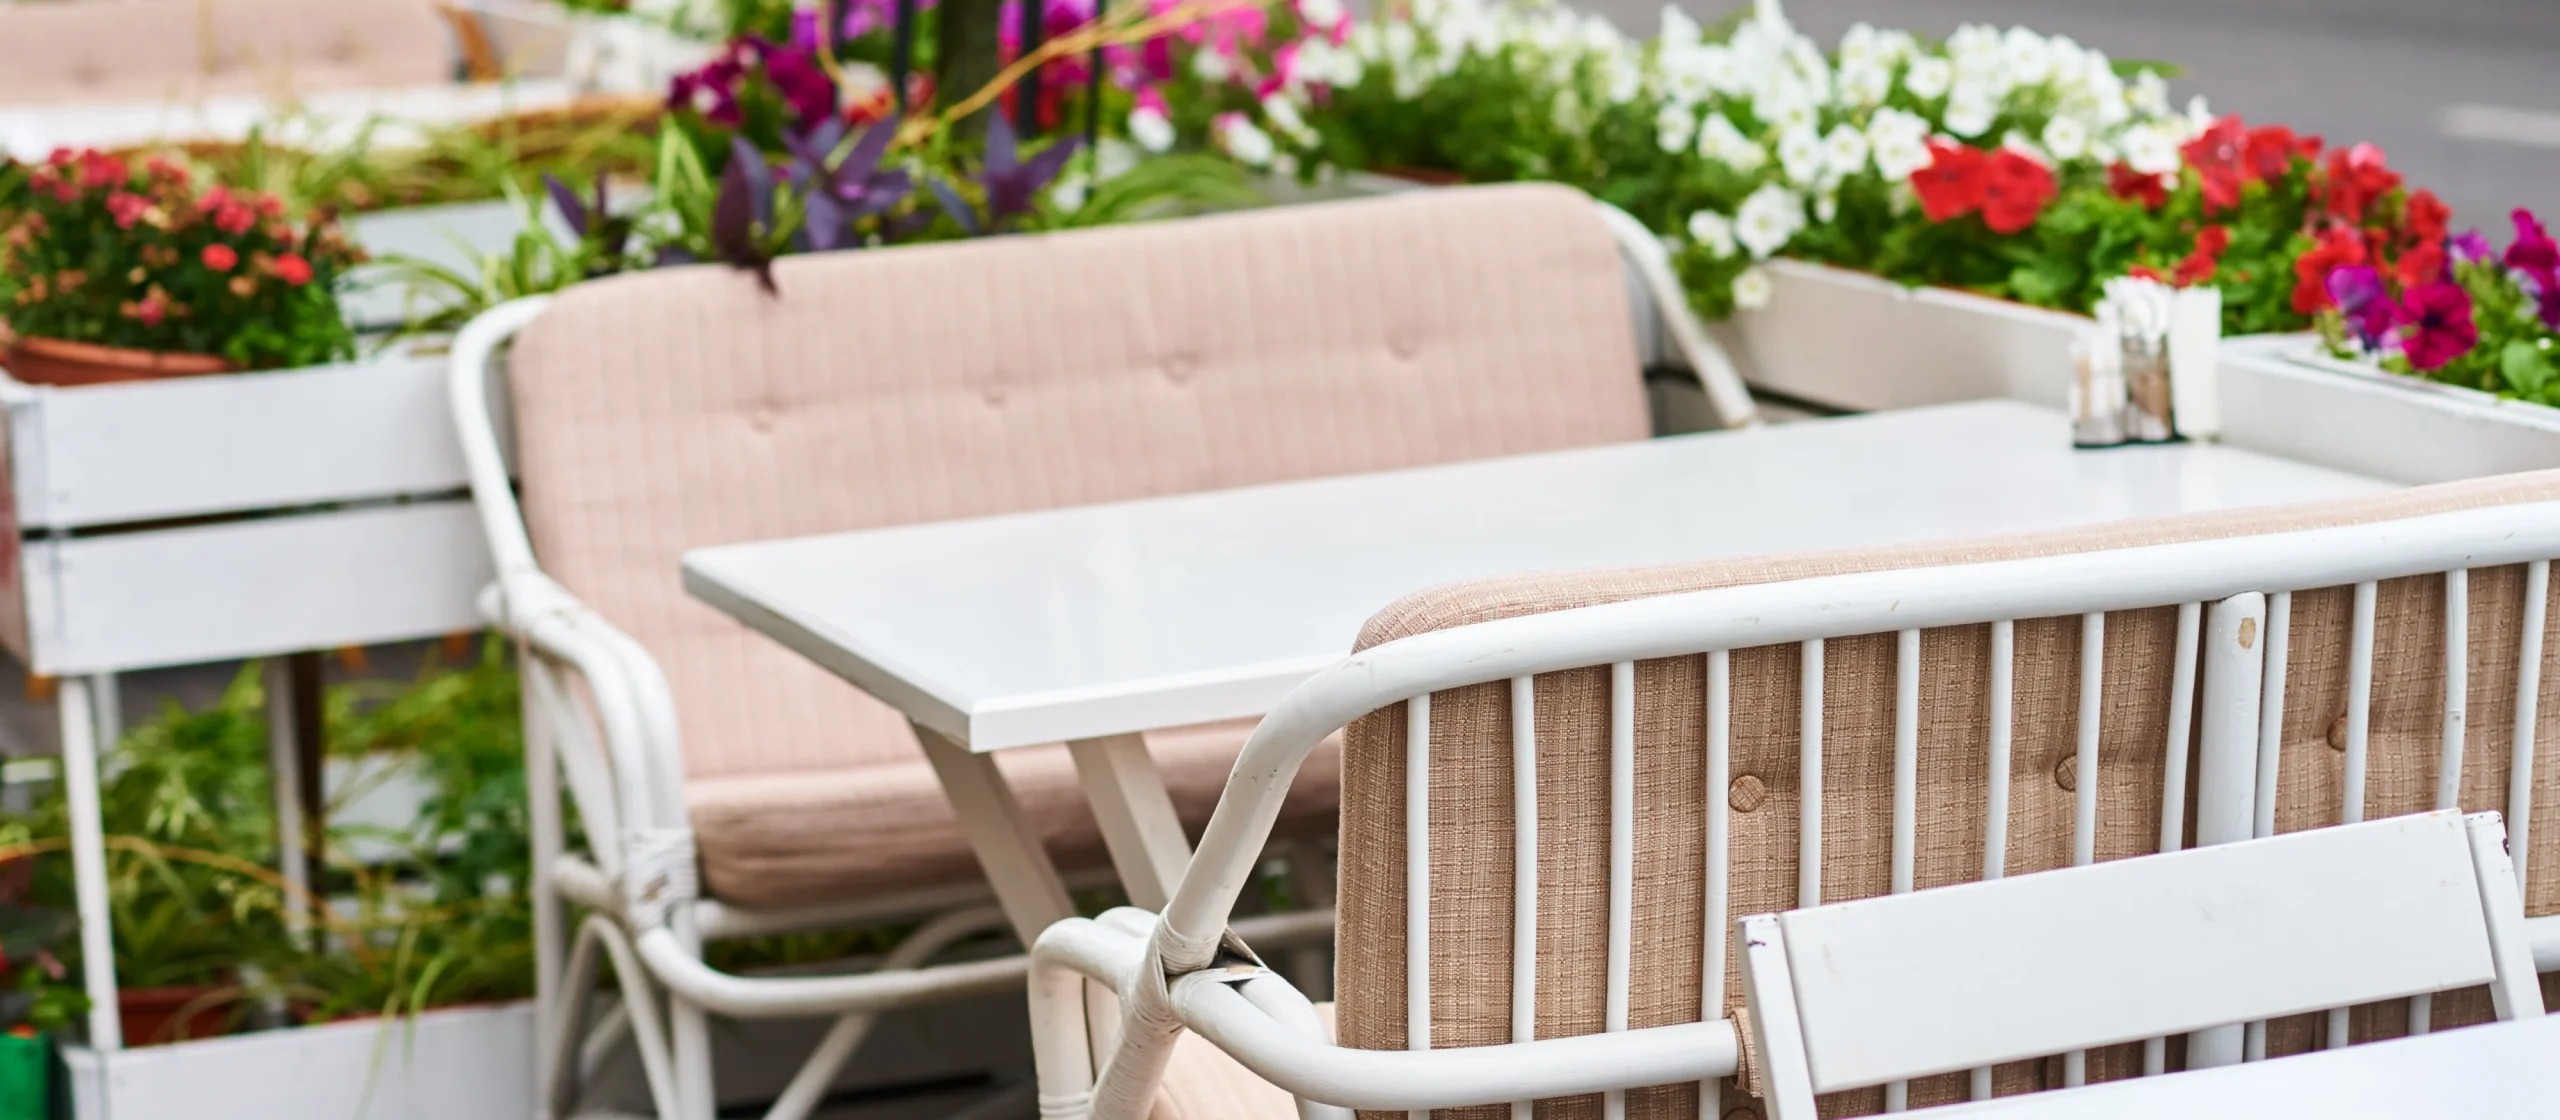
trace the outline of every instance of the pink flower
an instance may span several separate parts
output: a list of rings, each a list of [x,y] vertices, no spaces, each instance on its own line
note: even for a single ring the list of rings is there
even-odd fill
[[[219,243],[206,245],[201,254],[201,261],[206,268],[216,272],[228,272],[238,264],[238,254],[231,246]]]
[[[305,258],[293,253],[281,254],[273,263],[274,274],[291,286],[299,286],[309,283],[314,277],[314,269]]]
[[[2414,369],[2431,371],[2470,351],[2479,340],[2470,295],[2458,285],[2439,280],[2406,293],[2398,313],[2403,352]]]
[[[105,204],[118,229],[131,229],[151,206],[149,200],[142,196],[123,191],[116,191],[109,196]]]
[[[2548,274],[2560,269],[2560,243],[2556,243],[2539,219],[2528,209],[2518,208],[2511,213],[2517,235],[2504,256],[2504,263],[2510,268],[2529,273]]]

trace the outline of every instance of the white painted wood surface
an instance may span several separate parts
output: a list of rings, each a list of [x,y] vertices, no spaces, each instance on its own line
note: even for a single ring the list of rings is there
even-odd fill
[[[2464,819],[2446,811],[1779,914],[1813,1090],[1824,1092],[2238,1022],[2471,986],[2496,976]]]
[[[273,1120],[483,1120],[524,1115],[533,1096],[531,1006],[521,1005],[444,1010],[390,1022],[356,1022],[237,1036],[104,1054],[78,1047],[67,1052],[75,1120],[181,1120],[196,1117],[258,1117]]]
[[[473,510],[465,498],[250,520],[150,532],[25,542],[20,561],[26,574],[31,669],[49,675],[96,673],[327,648],[474,630],[482,625],[473,603],[492,575]]]
[[[2066,407],[2072,337],[2090,321],[2082,316],[1940,288],[1911,288],[1871,275],[1799,261],[1773,260],[1766,265],[1776,284],[1767,307],[1739,314],[1716,331],[1750,385],[1821,404],[1861,411],[1899,409],[1980,399],[2007,398],[2059,409]]]
[[[466,482],[454,434],[444,419],[442,357],[400,353],[350,364],[244,375],[185,378],[64,389],[0,382],[11,425],[11,472],[21,529],[70,529],[162,519],[459,491]]]
[[[2383,373],[2327,358],[2307,334],[2225,339],[2220,363],[2227,442],[2267,453],[2413,485],[2560,466],[2560,409],[2503,399],[2479,391]]]
[[[2315,1117],[2321,1120],[2395,1120],[2549,1116],[2560,1091],[2560,1016],[2542,1016],[2211,1070],[2111,1082],[2067,1093],[2034,1093],[1933,1110],[1927,1115],[1955,1120],[2253,1120],[2277,1117]]]
[[[1124,503],[696,550],[684,562],[689,590],[933,727],[982,751],[1256,715],[1350,648],[1363,620],[1400,595],[1451,580],[1528,571],[1674,562],[2060,528],[2133,517],[2310,500],[2382,489],[2375,481],[2206,444],[2074,453],[2062,414],[2014,402],[1978,403]]]

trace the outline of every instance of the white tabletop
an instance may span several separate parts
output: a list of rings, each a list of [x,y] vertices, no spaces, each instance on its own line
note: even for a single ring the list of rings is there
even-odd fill
[[[685,586],[695,595],[979,751],[1259,715],[1311,673],[1348,653],[1363,621],[1400,595],[1457,579],[1520,572],[1687,561],[2047,529],[2143,516],[2310,500],[2386,489],[2388,484],[2219,446],[2188,445],[2073,451],[2063,415],[2019,402],[1990,401],[1206,493],[696,550],[684,557]]]
[[[2291,1116],[2329,1120],[2400,1120],[2548,1116],[2560,1112],[2560,1016],[2537,1017],[2215,1069],[2128,1080],[1921,1111],[1913,1115],[1952,1120],[2254,1120]]]

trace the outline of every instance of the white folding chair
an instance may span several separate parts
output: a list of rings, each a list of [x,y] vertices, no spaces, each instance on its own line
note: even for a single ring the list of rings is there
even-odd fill
[[[2487,985],[2499,1020],[2542,1014],[2543,1006],[2500,816],[2439,811],[2265,839],[1745,918],[1741,922],[1746,1000],[1763,1096],[1774,1120],[1813,1120],[1820,1094],[2324,1009]]]

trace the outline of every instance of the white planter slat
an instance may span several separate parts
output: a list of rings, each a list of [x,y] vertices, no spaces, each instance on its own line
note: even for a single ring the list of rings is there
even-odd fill
[[[474,1120],[525,1115],[534,1097],[532,1012],[529,1003],[497,1007],[442,1010],[390,1022],[357,1022],[235,1036],[104,1054],[78,1047],[66,1051],[75,1120],[190,1120],[201,1117],[259,1117],[274,1120]]]
[[[2560,468],[2560,409],[2501,399],[2487,393],[2383,373],[2327,358],[2310,335],[2274,335],[2225,340],[2219,365],[2228,441],[2279,456],[2413,485],[2521,471]]]
[[[1866,274],[1796,261],[1774,260],[1766,264],[1776,283],[1768,306],[1740,313],[1715,331],[1747,381],[1755,387],[1810,402],[1853,411],[1880,411],[1990,398],[2012,398],[2057,408],[2067,407],[2071,339],[2087,318],[1946,289],[1912,288]]]
[[[458,499],[250,520],[149,532],[26,542],[22,557],[33,670],[50,675],[74,675],[294,652],[474,630],[481,626],[473,602],[492,574],[471,503]]]
[[[282,372],[186,378],[62,389],[7,384],[0,393],[10,412],[18,519],[22,530],[66,529],[461,490],[466,484],[458,448],[445,417],[442,358],[398,354],[370,361]]]

